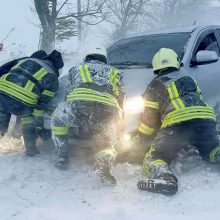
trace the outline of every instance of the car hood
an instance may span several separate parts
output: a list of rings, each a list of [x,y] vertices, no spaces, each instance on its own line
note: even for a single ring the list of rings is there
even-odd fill
[[[134,69],[122,69],[123,73],[126,92],[128,98],[136,96],[142,95],[146,89],[146,88],[151,80],[155,77],[153,73],[152,68],[144,68],[140,69],[136,68],[137,69],[132,68]]]

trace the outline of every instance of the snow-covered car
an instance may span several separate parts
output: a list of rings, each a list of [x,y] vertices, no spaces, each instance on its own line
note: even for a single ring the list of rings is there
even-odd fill
[[[208,26],[202,26],[180,27],[171,29],[167,29],[149,32],[145,32],[129,36],[118,41],[108,48],[108,63],[124,71],[124,75],[125,85],[127,93],[127,102],[125,106],[126,118],[126,128],[129,130],[137,129],[139,114],[143,108],[143,100],[141,100],[141,96],[149,83],[154,77],[151,64],[154,54],[162,47],[173,49],[178,55],[181,61],[181,69],[192,75],[192,77],[196,79],[202,89],[204,98],[206,102],[215,108],[217,114],[219,115],[220,111],[219,107],[220,99],[220,62],[219,58],[220,54],[220,26]]]

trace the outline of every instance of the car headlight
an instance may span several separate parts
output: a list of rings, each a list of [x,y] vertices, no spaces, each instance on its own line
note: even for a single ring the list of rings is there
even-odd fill
[[[144,111],[144,100],[142,96],[136,96],[138,97],[128,98],[126,101],[124,105],[124,112],[126,115],[129,114],[133,114],[140,113]]]

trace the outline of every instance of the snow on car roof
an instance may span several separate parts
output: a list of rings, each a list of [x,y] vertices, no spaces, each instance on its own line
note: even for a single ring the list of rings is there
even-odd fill
[[[143,36],[152,35],[162,34],[179,33],[190,33],[194,31],[196,29],[202,29],[214,27],[219,27],[220,29],[220,26],[212,25],[207,25],[199,26],[193,25],[195,26],[183,26],[171,28],[167,28],[155,30],[142,32],[134,34],[132,34],[117,41],[111,45],[108,49],[112,48],[112,47],[120,45],[120,44],[125,42],[125,41],[129,42],[129,40],[134,38]]]

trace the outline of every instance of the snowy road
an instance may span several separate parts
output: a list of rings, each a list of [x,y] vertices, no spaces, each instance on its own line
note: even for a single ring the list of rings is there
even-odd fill
[[[192,162],[185,165],[185,169],[191,167],[193,170],[181,172],[177,170],[177,175],[179,178],[179,192],[174,197],[167,197],[150,193],[137,191],[136,184],[138,177],[141,173],[141,167],[137,165],[126,164],[118,164],[113,171],[117,179],[118,183],[116,187],[102,187],[98,179],[94,174],[92,170],[92,166],[81,161],[80,154],[71,159],[71,165],[69,171],[60,171],[53,167],[53,157],[50,149],[41,149],[42,153],[38,156],[34,158],[27,158],[23,156],[23,150],[22,141],[6,138],[0,141],[0,165],[1,169],[0,182],[0,219],[7,220],[7,219],[50,220],[72,219],[89,220],[118,220],[151,219],[156,220],[161,219],[165,220],[170,219],[195,219],[206,220],[211,217],[212,220],[219,219],[220,213],[219,205],[220,201],[220,167],[207,164],[201,161]]]

